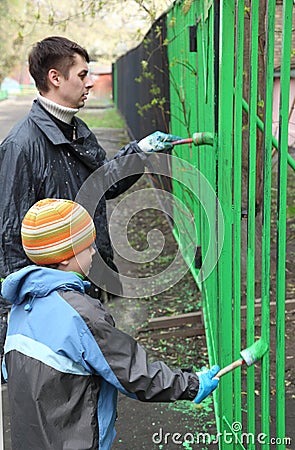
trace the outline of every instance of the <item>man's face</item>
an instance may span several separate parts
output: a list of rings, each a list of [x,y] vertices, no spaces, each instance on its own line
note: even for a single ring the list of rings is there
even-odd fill
[[[63,106],[73,108],[80,108],[84,106],[86,100],[90,90],[93,86],[93,81],[88,74],[88,66],[86,61],[81,55],[77,54],[75,56],[75,64],[70,68],[67,80],[62,74],[59,75],[60,79],[60,87],[58,91],[58,103]]]

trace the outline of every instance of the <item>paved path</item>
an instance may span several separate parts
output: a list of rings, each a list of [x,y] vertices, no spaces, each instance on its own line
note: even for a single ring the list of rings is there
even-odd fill
[[[0,102],[0,143],[3,140],[14,125],[16,123],[23,118],[30,108],[34,97],[33,95],[29,95],[22,97],[12,97],[6,100]],[[10,423],[8,411],[7,396],[7,385],[2,385],[3,414],[4,430],[4,450],[11,450],[10,437]],[[2,445],[1,438],[0,440],[0,450]]]
[[[12,97],[6,100],[0,102],[0,141],[1,143],[11,129],[18,121],[22,119],[29,110],[33,101],[34,97],[33,95],[28,95],[23,97]],[[11,450],[10,435],[10,422],[8,410],[7,395],[7,385],[2,385],[3,414],[4,432],[4,450]],[[2,445],[1,438],[0,440],[0,450]]]
[[[0,102],[0,143],[6,137],[8,133],[15,123],[22,119],[29,110],[31,106],[33,100],[35,96],[31,94],[21,97],[12,97],[6,100]]]

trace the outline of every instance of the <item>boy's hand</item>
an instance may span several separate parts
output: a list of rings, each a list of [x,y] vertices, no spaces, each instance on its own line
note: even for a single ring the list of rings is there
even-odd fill
[[[214,365],[210,370],[205,369],[207,368],[202,368],[201,371],[196,373],[198,375],[199,379],[199,390],[197,395],[194,400],[195,403],[200,403],[210,394],[215,390],[218,385],[219,381],[219,378],[214,378],[215,375],[219,372],[220,368],[218,365]]]
[[[157,131],[147,136],[138,142],[138,146],[140,147],[143,152],[149,153],[162,151],[167,150],[172,150],[173,146],[171,142],[182,139],[181,137],[170,134],[166,134],[159,131]]]

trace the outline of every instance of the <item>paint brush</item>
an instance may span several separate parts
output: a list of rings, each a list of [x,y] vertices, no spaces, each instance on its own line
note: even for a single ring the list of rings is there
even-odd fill
[[[214,378],[219,378],[229,372],[245,364],[248,366],[252,365],[260,359],[261,359],[268,349],[268,345],[261,339],[259,339],[253,344],[249,347],[241,351],[240,354],[241,358],[235,361],[222,369],[216,374]]]
[[[192,137],[188,138],[180,139],[172,142],[172,145],[180,145],[184,144],[193,143],[197,146],[202,145],[213,145],[214,137],[213,133],[207,132],[195,132]]]

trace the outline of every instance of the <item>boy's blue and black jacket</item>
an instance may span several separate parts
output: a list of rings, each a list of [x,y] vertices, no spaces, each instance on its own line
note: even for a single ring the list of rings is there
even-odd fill
[[[85,282],[73,273],[35,266],[29,266],[8,276],[3,283],[2,295],[13,304],[10,317],[5,347],[4,375],[7,376],[11,418],[12,450],[28,449],[33,450],[82,450],[91,449],[110,450],[115,435],[114,424],[116,415],[117,390],[138,400],[150,402],[168,402],[180,399],[194,399],[198,391],[198,378],[194,373],[170,369],[162,362],[148,363],[145,350],[131,337],[115,328],[113,318],[105,311],[100,303],[85,294]]]

